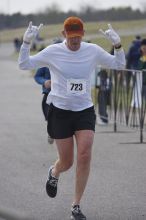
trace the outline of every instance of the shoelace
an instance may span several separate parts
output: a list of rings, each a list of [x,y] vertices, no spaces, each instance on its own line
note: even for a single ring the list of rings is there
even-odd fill
[[[80,207],[81,206],[77,205],[72,208],[72,212],[79,214],[81,213]]]
[[[58,182],[58,179],[54,177],[51,177],[51,180],[49,182],[51,186],[56,187]]]

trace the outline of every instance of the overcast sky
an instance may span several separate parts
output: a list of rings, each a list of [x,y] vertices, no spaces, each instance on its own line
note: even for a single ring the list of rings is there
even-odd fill
[[[70,9],[74,10],[78,10],[83,6],[90,5],[96,8],[102,9],[106,9],[111,7],[115,7],[122,6],[122,7],[126,6],[130,6],[134,9],[138,8],[141,9],[145,8],[146,10],[146,1],[144,0],[89,0],[63,0],[0,0],[0,13],[4,13],[11,14],[18,12],[25,13],[23,14],[33,13],[37,12],[41,10],[42,12],[45,8],[53,6],[52,5],[52,4],[56,4],[58,5],[60,10],[64,11],[68,11]]]

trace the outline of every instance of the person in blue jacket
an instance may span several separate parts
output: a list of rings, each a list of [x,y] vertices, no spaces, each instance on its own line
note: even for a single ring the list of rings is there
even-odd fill
[[[127,69],[137,70],[138,66],[138,62],[141,54],[140,54],[141,38],[140,36],[136,36],[129,48],[129,49],[126,56],[127,61],[126,66]]]
[[[51,79],[50,72],[48,67],[41,67],[43,68],[39,68],[36,72],[34,76],[35,81],[39,84],[42,85],[42,92],[43,96],[42,101],[42,109],[45,120],[47,121],[48,117],[49,106],[46,102],[47,97],[49,93],[51,90]],[[53,145],[54,139],[52,139],[48,134],[48,141],[51,145],[52,143]]]

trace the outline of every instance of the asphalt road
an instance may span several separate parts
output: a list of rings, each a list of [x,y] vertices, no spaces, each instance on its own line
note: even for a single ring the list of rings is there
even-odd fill
[[[45,190],[45,185],[48,168],[56,158],[56,149],[55,144],[49,145],[47,141],[46,125],[41,110],[41,88],[34,81],[30,72],[19,70],[16,60],[12,58],[13,51],[13,47],[10,43],[9,45],[0,45],[0,219],[21,220],[31,219],[36,220],[70,220],[70,208],[72,201],[74,189],[74,177],[75,165],[67,172],[61,175],[58,188],[58,194],[56,198],[52,199],[47,196]],[[97,126],[93,148],[93,154],[90,178],[81,204],[83,211],[86,215],[88,220],[146,220],[146,144],[138,144],[139,138],[139,133],[134,130],[119,126],[119,131],[114,134],[112,125],[104,126]]]

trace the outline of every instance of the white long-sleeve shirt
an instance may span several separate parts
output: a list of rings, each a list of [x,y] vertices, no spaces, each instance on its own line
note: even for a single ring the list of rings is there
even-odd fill
[[[51,76],[51,91],[48,96],[47,101],[48,104],[53,103],[56,107],[67,110],[78,111],[91,107],[93,104],[91,97],[91,76],[95,71],[97,65],[107,68],[114,69],[123,69],[125,66],[125,58],[124,49],[116,50],[114,56],[110,54],[97,45],[89,43],[82,42],[79,50],[75,51],[70,50],[66,45],[64,40],[64,42],[58,44],[50,45],[40,52],[33,56],[30,56],[30,46],[23,43],[20,50],[19,59],[19,65],[20,69],[34,69],[46,66],[49,68]]]

